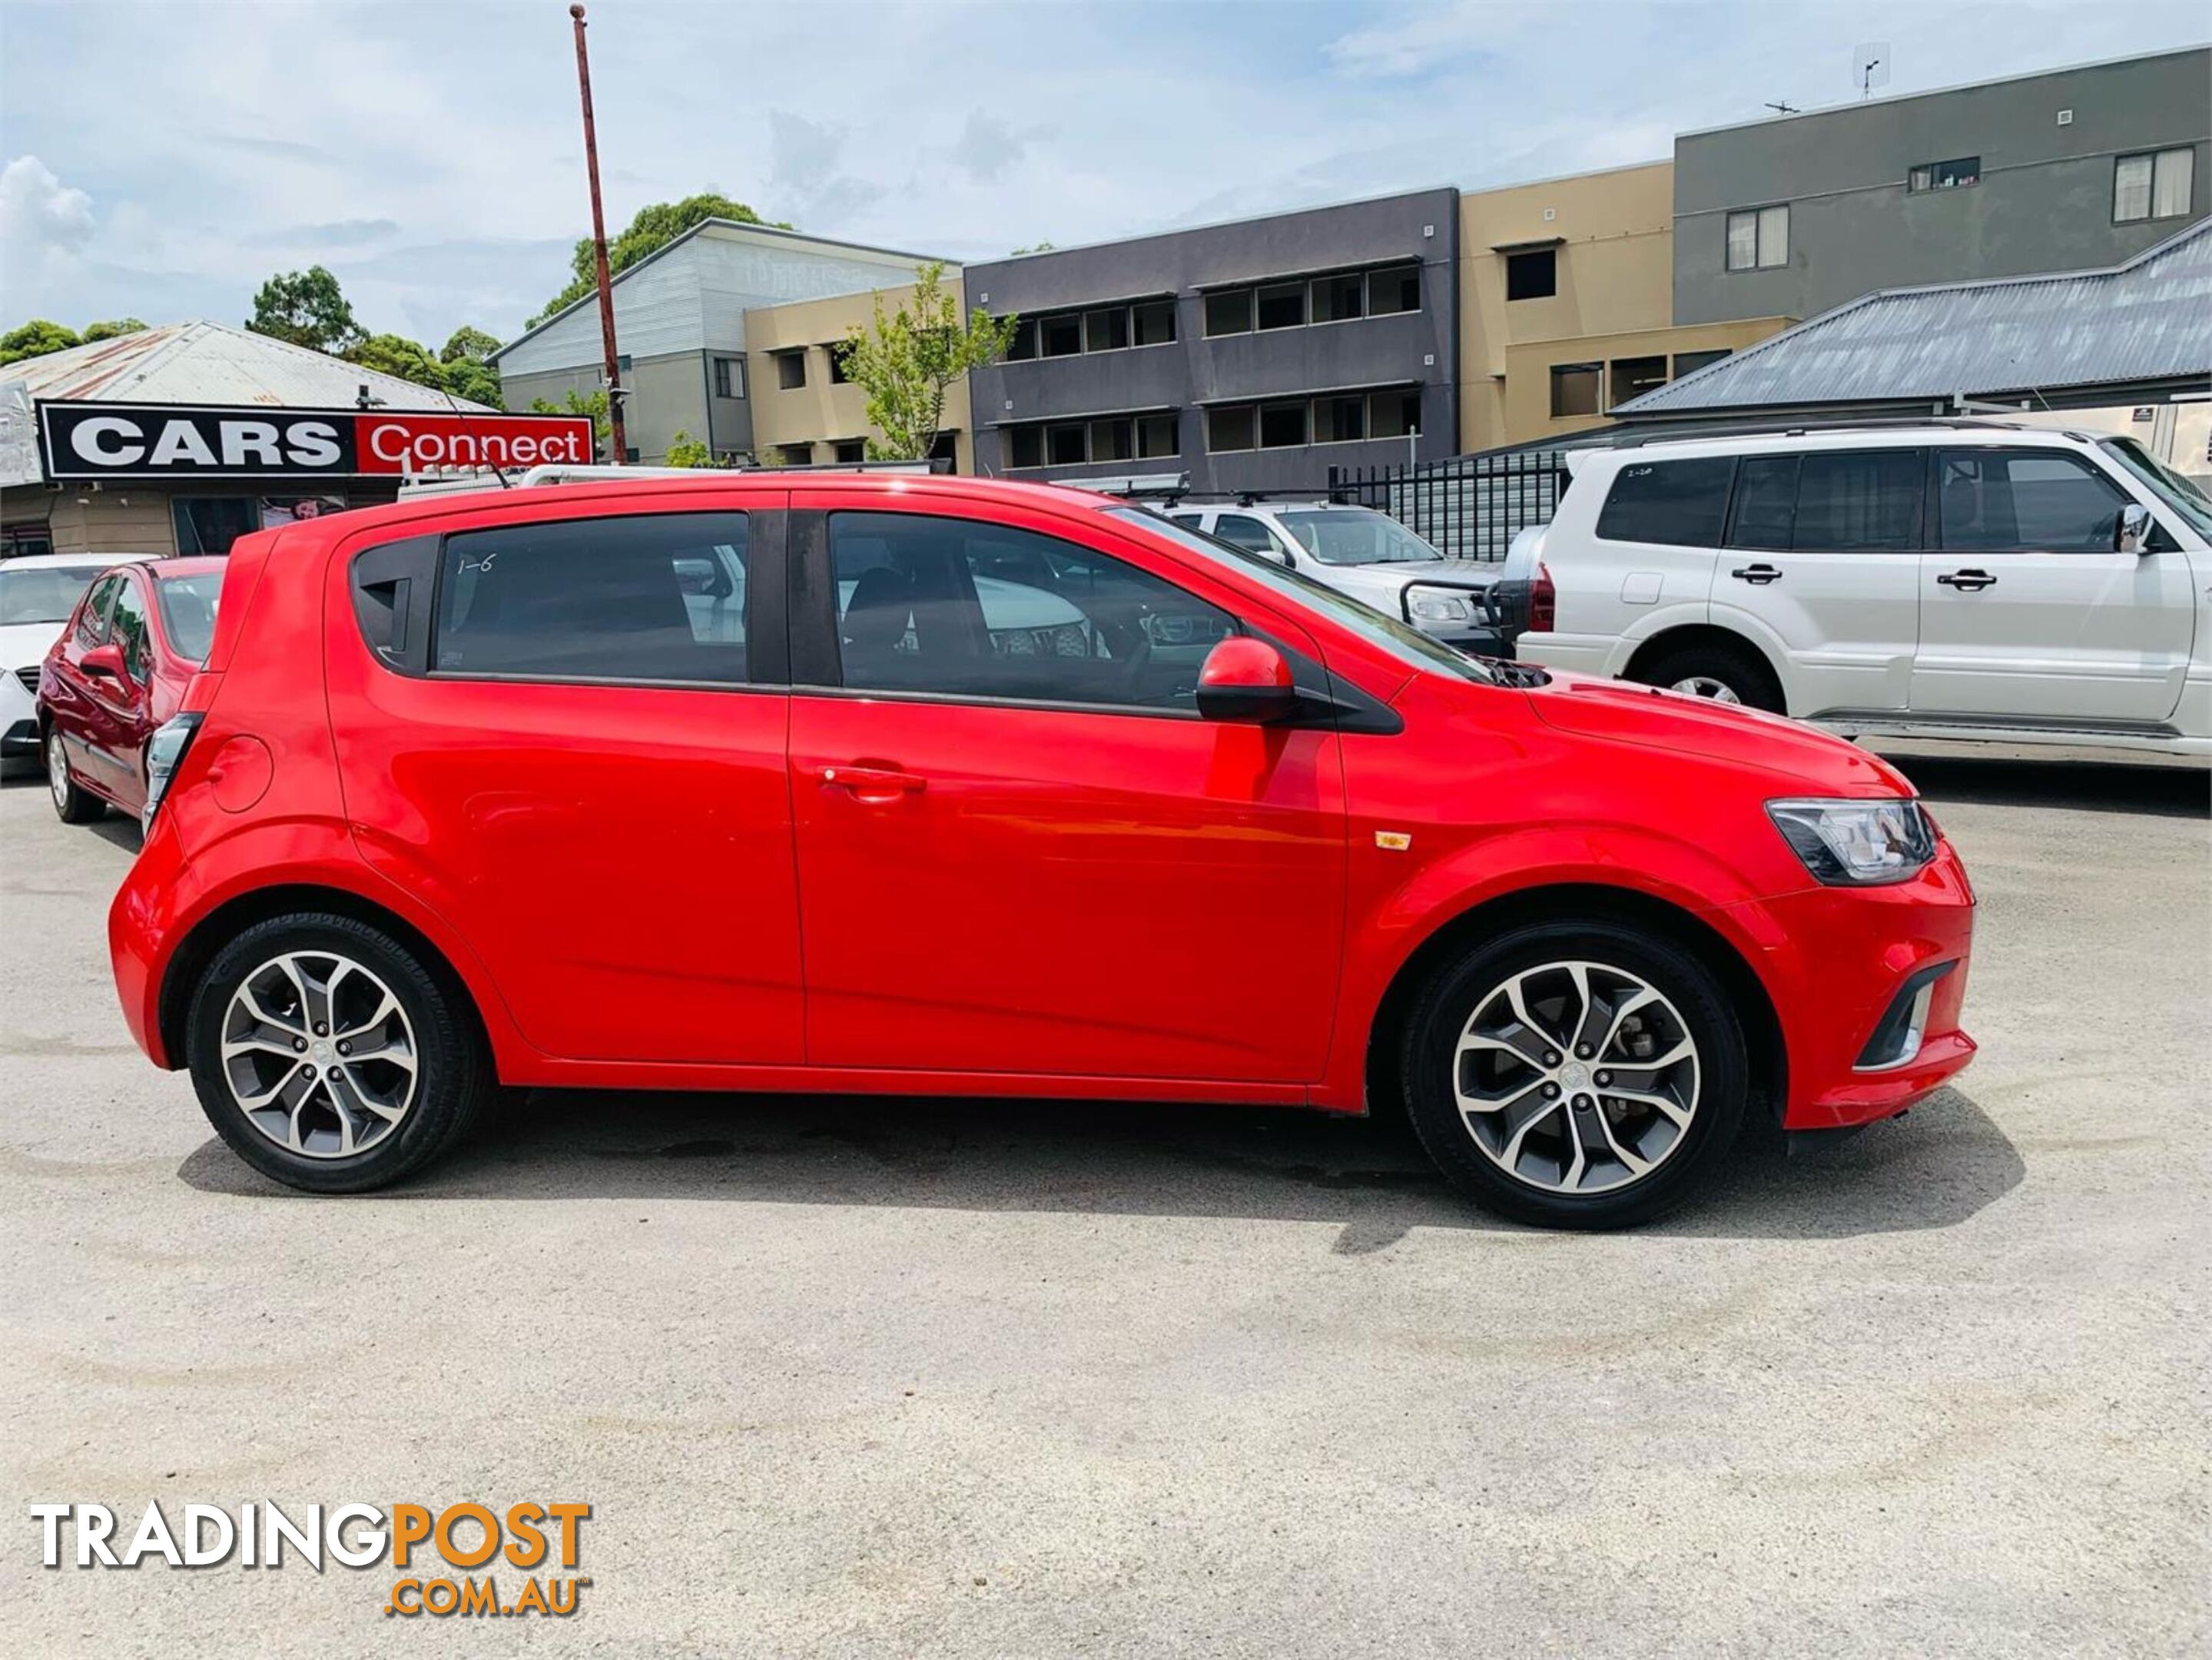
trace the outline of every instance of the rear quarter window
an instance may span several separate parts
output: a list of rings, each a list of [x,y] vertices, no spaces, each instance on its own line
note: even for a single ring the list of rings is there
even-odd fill
[[[1718,547],[1735,467],[1733,457],[1713,457],[1675,460],[1629,461],[1618,471],[1599,515],[1595,535],[1604,540],[1702,547]]]

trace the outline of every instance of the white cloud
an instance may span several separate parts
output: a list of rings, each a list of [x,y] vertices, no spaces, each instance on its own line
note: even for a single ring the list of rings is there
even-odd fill
[[[79,264],[97,228],[92,199],[86,192],[67,185],[36,155],[11,158],[0,171],[0,297],[11,320],[26,315],[66,289],[66,277]]]

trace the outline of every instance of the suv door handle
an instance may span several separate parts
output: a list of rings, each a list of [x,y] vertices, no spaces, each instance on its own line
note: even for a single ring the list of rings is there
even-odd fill
[[[1731,573],[1732,577],[1756,585],[1765,585],[1780,580],[1784,573],[1767,563],[1760,562],[1746,567],[1735,569]]]
[[[927,780],[920,775],[892,769],[859,765],[822,767],[816,771],[818,782],[826,787],[846,789],[860,799],[885,799],[902,794],[919,794],[927,789]]]
[[[1954,572],[1940,574],[1936,579],[1939,585],[1948,586],[1966,593],[1976,592],[1995,584],[1997,579],[1981,569],[1970,568]]]

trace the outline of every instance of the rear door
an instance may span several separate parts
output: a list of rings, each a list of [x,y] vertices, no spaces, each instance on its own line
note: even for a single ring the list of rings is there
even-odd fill
[[[141,569],[123,571],[108,617],[108,641],[123,654],[124,671],[121,679],[87,677],[87,694],[100,708],[104,747],[101,761],[106,770],[102,782],[123,809],[136,812],[144,806],[143,746],[151,734],[150,710],[155,648],[151,631],[149,579]]]
[[[2132,499],[2086,457],[2051,447],[1960,447],[1936,452],[1936,546],[1919,558],[1922,631],[1911,680],[1911,707],[1915,714],[2064,727],[2158,725],[2172,714],[2179,701],[2195,629],[2195,594],[2187,557],[2161,532],[2143,553],[2115,550],[2116,517]]]
[[[827,490],[794,494],[793,780],[804,907],[810,1061],[821,1065],[1078,1076],[1304,1083],[1318,1076],[1327,1050],[1341,951],[1346,854],[1340,741],[1334,733],[1210,723],[1194,707],[1199,665],[1224,635],[1256,626],[1317,665],[1312,639],[1284,618],[1240,616],[1221,591],[1173,566],[1158,573],[1110,527],[1012,507],[848,496]]]
[[[629,496],[559,510],[561,491],[521,492],[500,511],[458,519],[450,532],[342,550],[329,609],[330,702],[348,808],[363,856],[447,916],[487,964],[525,1037],[550,1056],[596,1061],[788,1064],[802,1059],[797,903],[785,757],[788,700],[781,606],[784,495],[747,490],[723,505]]]
[[[1790,454],[1747,454],[1739,461],[1727,541],[1712,583],[1712,619],[1786,654],[1790,714],[1802,717],[1905,708],[1917,633],[1917,558],[1921,544],[1925,450],[1838,447]]]

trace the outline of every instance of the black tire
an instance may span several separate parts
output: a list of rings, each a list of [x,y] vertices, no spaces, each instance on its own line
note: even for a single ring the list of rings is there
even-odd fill
[[[1771,666],[1756,648],[1746,643],[1717,641],[1682,645],[1664,651],[1638,668],[1633,678],[1645,684],[1671,688],[1692,678],[1708,680],[1727,686],[1743,706],[1778,714],[1787,714],[1783,690]]]
[[[1565,920],[1522,926],[1477,946],[1441,968],[1413,1009],[1404,1029],[1400,1064],[1408,1117],[1421,1144],[1453,1185],[1486,1208],[1516,1221],[1550,1228],[1595,1231],[1635,1226],[1657,1218],[1686,1201],[1709,1181],[1731,1149],[1744,1119],[1749,1076],[1743,1030],[1718,979],[1697,957],[1668,939],[1631,925],[1601,920]],[[1638,976],[1672,1004],[1697,1048],[1698,1097],[1686,1128],[1647,1176],[1607,1191],[1583,1195],[1549,1191],[1512,1177],[1480,1148],[1455,1100],[1453,1073],[1461,1033],[1510,976],[1547,964],[1576,961],[1604,964]]]
[[[443,965],[426,963],[412,949],[378,927],[352,918],[328,914],[301,914],[274,918],[250,927],[217,953],[195,989],[187,1019],[187,1057],[197,1094],[213,1128],[240,1158],[264,1174],[290,1187],[319,1193],[361,1193],[398,1182],[438,1158],[468,1134],[497,1088],[488,1049],[465,991]],[[294,1152],[257,1127],[231,1091],[222,1057],[224,1020],[240,983],[273,959],[288,952],[333,953],[349,958],[382,980],[399,1005],[412,1038],[417,1067],[413,1093],[398,1122],[373,1146],[349,1156],[319,1158]]]
[[[106,802],[79,785],[68,764],[65,750],[50,727],[46,730],[42,745],[51,800],[61,821],[70,825],[87,825],[103,818],[108,808]],[[58,782],[53,771],[58,765],[61,770]]]

